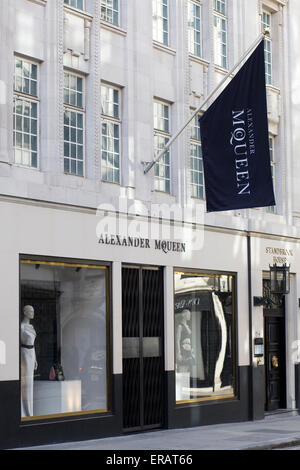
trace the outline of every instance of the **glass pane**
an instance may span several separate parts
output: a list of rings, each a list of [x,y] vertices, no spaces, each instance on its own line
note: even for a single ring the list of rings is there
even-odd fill
[[[70,90],[70,94],[69,103],[70,104],[73,106],[77,105],[76,104],[76,93],[72,90]]]
[[[64,172],[69,173],[69,159],[65,158],[64,161]]]
[[[28,166],[30,166],[31,162],[31,156],[30,152],[26,150],[27,151],[23,150],[22,153],[22,164]]]
[[[22,117],[20,116],[16,116],[16,129],[21,131],[23,130],[22,121]]]
[[[23,79],[23,92],[29,94],[30,90],[30,83],[29,79]]]
[[[70,112],[66,111],[64,113],[64,124],[69,125],[70,116]]]
[[[77,173],[79,176],[83,176],[83,162],[78,162],[77,167]]]
[[[22,150],[17,149],[16,148],[14,152],[15,162],[17,164],[21,164],[22,162]]]
[[[66,90],[65,88],[64,93],[64,103],[66,104],[70,104],[70,103],[69,99],[70,101],[69,94],[69,90]]]
[[[64,156],[69,157],[69,145],[68,143],[64,143]]]
[[[82,144],[83,142],[83,134],[82,130],[77,130],[77,143]]]
[[[35,103],[31,103],[31,117],[36,118],[37,118],[37,104]]]
[[[30,149],[30,139],[28,134],[24,134],[23,139],[23,148],[26,149]]]
[[[77,127],[83,129],[83,115],[79,113],[77,115]]]
[[[37,96],[37,82],[33,81],[31,81],[31,92],[30,90],[31,95],[36,96]]]
[[[118,16],[118,12],[114,11],[113,14],[113,24],[118,25],[119,21]]]
[[[35,152],[31,154],[31,166],[35,168],[37,168],[37,152],[36,154]]]
[[[175,288],[175,297],[174,301],[175,315],[176,388],[176,401],[201,400],[224,397],[232,397],[234,393],[234,322],[233,293],[233,277],[229,275],[186,273],[176,272],[174,276]]]
[[[16,133],[16,146],[21,148],[22,146],[22,134],[20,133]]]
[[[69,137],[69,127],[66,127],[65,125],[64,130],[64,139],[65,141],[69,141],[70,140]]]
[[[82,82],[83,82],[82,78],[78,77],[77,78],[77,91],[82,92]]]
[[[24,116],[30,116],[30,108],[31,104],[28,102],[24,102],[23,107],[23,112]]]
[[[70,115],[71,126],[76,127],[76,114],[75,112],[71,112]]]
[[[22,78],[20,77],[16,77],[15,84],[15,90],[18,91],[22,91]]]
[[[16,100],[15,105],[15,112],[18,114],[22,114],[22,101],[18,100]]]
[[[31,67],[30,63],[26,62],[23,62],[23,75],[24,77],[29,78],[30,76],[30,71]]]
[[[29,133],[30,129],[30,122],[29,118],[24,118],[23,121],[23,128],[24,132]]]
[[[37,135],[37,120],[33,119],[31,121],[31,133],[35,135]]]
[[[71,156],[72,158],[76,158],[76,144],[71,144]]]
[[[71,160],[71,172],[72,174],[76,174],[77,173],[76,170],[76,160]]]
[[[33,64],[31,66],[31,77],[33,80],[37,80],[37,65]]]
[[[83,148],[82,146],[78,146],[77,149],[77,158],[81,160],[83,160]]]
[[[80,94],[77,94],[77,106],[82,108],[83,107],[83,103],[82,94],[78,93]]]
[[[76,135],[76,130],[75,128],[71,128],[71,141],[73,142],[77,142]]]

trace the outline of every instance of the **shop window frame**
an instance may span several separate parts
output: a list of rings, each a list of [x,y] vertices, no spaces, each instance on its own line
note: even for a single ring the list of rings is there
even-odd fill
[[[237,309],[238,303],[237,295],[238,289],[238,273],[235,271],[228,271],[204,269],[187,268],[179,267],[173,267],[173,299],[175,299],[175,282],[174,284],[175,273],[181,273],[187,275],[198,275],[202,276],[204,275],[211,276],[215,275],[220,276],[224,275],[232,277],[232,296],[233,318],[233,326],[232,331],[233,335],[232,339],[233,373],[233,393],[229,395],[220,395],[211,397],[195,398],[184,400],[176,401],[176,388],[175,367],[176,349],[175,326],[175,308],[174,311],[174,388],[174,401],[176,409],[181,408],[198,405],[204,405],[208,403],[216,403],[232,401],[240,399],[240,385],[238,379],[238,307]]]
[[[93,260],[88,260],[80,258],[65,258],[33,255],[23,254],[19,254],[18,266],[19,270],[19,310],[18,317],[19,321],[18,325],[19,331],[18,342],[19,350],[19,386],[18,393],[19,401],[18,405],[19,409],[19,417],[21,427],[34,424],[41,424],[51,422],[58,422],[71,421],[92,418],[100,418],[114,415],[115,405],[113,398],[113,335],[112,300],[112,263],[107,261]],[[31,261],[34,264],[40,264],[37,262],[50,265],[64,265],[77,266],[89,268],[94,267],[98,270],[102,268],[106,270],[106,354],[107,374],[106,372],[107,408],[104,410],[93,410],[69,412],[47,415],[24,417],[21,416],[21,327],[21,265],[22,261],[27,262]]]

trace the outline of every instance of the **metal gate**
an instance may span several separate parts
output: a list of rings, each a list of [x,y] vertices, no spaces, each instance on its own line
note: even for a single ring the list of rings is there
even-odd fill
[[[161,269],[144,267],[123,267],[122,272],[122,318],[123,340],[123,424],[124,430],[143,430],[163,426],[163,376],[164,372],[163,351],[163,320],[164,316],[163,305],[163,274]]]

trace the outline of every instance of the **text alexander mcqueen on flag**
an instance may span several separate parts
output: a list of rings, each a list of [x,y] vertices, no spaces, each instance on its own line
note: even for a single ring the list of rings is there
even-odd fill
[[[270,159],[268,128],[264,60],[264,41],[262,40],[243,66],[220,95],[212,104],[199,120],[201,134],[207,207],[208,212],[247,208],[270,206],[275,205]]]

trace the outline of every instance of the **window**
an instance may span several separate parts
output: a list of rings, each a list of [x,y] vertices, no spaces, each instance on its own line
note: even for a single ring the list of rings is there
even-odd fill
[[[265,77],[267,86],[272,84],[272,47],[271,32],[272,34],[271,27],[271,14],[267,12],[263,11],[262,14],[262,31],[267,28],[268,28],[270,32],[270,36],[269,37],[265,37],[264,42],[264,47],[265,67]]]
[[[189,52],[199,57],[201,56],[201,9],[200,4],[194,3],[196,2],[189,1],[188,8],[188,40]]]
[[[163,44],[168,45],[169,43],[169,34],[168,29],[169,31],[168,6],[168,0],[152,0],[153,18],[153,39]]]
[[[13,114],[13,134],[14,160],[16,164],[36,168],[38,167],[38,150],[39,128],[38,71],[38,65],[32,62],[16,57],[15,58],[14,89]]]
[[[224,15],[226,14],[226,0],[214,0],[214,10]]]
[[[35,417],[50,417],[68,413],[73,414],[87,412],[106,412],[109,407],[108,384],[108,321],[108,267],[94,264],[22,259],[20,263],[21,320],[20,324],[21,374],[21,416],[24,421]]]
[[[196,116],[192,123],[190,141],[190,154],[191,176],[191,196],[198,198],[204,198],[204,188],[203,165],[202,152],[200,132],[199,116]]]
[[[273,184],[274,192],[275,193],[276,184],[275,183],[275,168],[274,149],[274,138],[273,136],[269,136],[269,145],[270,157],[271,171]],[[275,213],[275,210],[276,206],[270,206],[266,208],[268,212]]]
[[[64,102],[65,106],[64,113],[64,172],[75,175],[82,176],[84,175],[84,125],[85,118],[83,110],[83,95],[84,79],[77,75],[64,72]]]
[[[158,101],[154,101],[154,151],[156,156],[161,151],[170,139],[170,107],[168,104]],[[170,193],[170,151],[168,150],[155,165],[155,190]]]
[[[174,279],[175,297],[174,301],[175,315],[175,350],[176,372],[176,402],[180,403],[188,401],[199,401],[233,397],[235,392],[235,356],[234,289],[235,279],[232,275],[224,274],[204,274],[197,272],[174,272]]]
[[[102,143],[101,147],[102,169],[102,179],[107,182],[120,183],[120,149],[121,127],[121,123],[120,118],[121,114],[120,107],[120,95],[121,93],[119,89],[108,85],[101,85],[102,127]]]
[[[101,0],[101,19],[107,22],[111,23],[115,25],[119,25],[119,0]]]
[[[215,64],[227,69],[227,29],[226,6],[226,0],[214,0],[214,13],[213,17],[214,23],[214,44],[215,60]]]
[[[73,7],[83,10],[84,8],[84,0],[64,0],[64,3]]]

